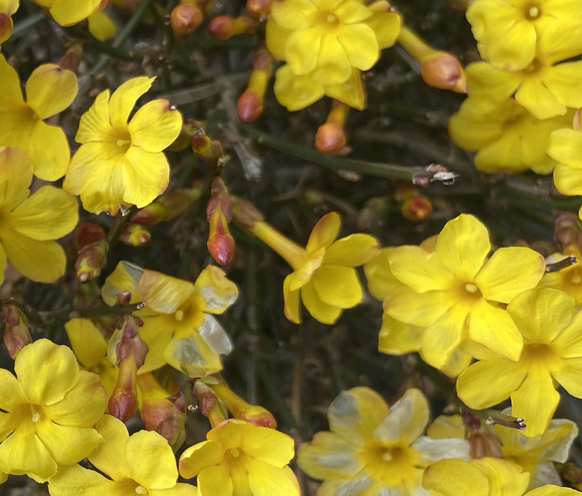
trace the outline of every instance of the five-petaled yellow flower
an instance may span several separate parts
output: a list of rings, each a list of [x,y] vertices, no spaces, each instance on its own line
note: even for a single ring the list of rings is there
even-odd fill
[[[197,496],[196,486],[177,482],[178,472],[173,451],[166,439],[156,432],[142,430],[130,436],[124,424],[116,418],[105,414],[96,424],[96,429],[106,441],[97,447],[87,458],[101,473],[77,465],[61,468],[56,475],[49,480],[49,493],[53,496],[93,496],[97,495],[134,496],[138,495],[163,496]],[[109,479],[100,474],[105,474]]]
[[[73,465],[91,453],[96,446],[103,442],[103,437],[92,427],[103,414],[107,399],[98,376],[92,373],[80,370],[73,352],[65,346],[59,346],[46,339],[41,339],[24,347],[16,357],[14,368],[16,377],[5,369],[0,369],[0,471],[15,475],[26,474],[39,482],[44,482],[54,475],[60,466]]]
[[[24,101],[17,72],[7,62],[0,53],[0,145],[19,148],[27,153],[34,167],[34,173],[37,177],[49,181],[57,180],[65,174],[69,163],[70,153],[66,135],[60,127],[46,124],[44,120],[63,111],[70,106],[77,94],[77,79],[74,73],[53,64],[45,64],[38,67],[33,71],[26,83],[26,102]]]
[[[73,230],[78,221],[78,208],[77,201],[61,189],[46,185],[29,197],[33,172],[32,165],[24,152],[16,148],[0,147],[0,284],[4,279],[4,271],[8,261],[27,278],[39,282],[52,283],[65,273],[66,259],[63,248],[54,240],[64,236]]]
[[[71,194],[80,195],[84,209],[95,214],[106,211],[115,216],[121,204],[127,207],[133,205],[141,208],[149,204],[166,189],[169,181],[169,164],[162,151],[174,141],[181,130],[182,120],[180,113],[166,100],[159,99],[148,102],[138,110],[128,123],[129,118],[136,102],[151,86],[154,78],[136,77],[122,84],[111,96],[108,89],[98,95],[93,105],[82,117],[75,139],[82,145],[72,158],[62,187]]]
[[[207,266],[200,274],[194,284],[150,270],[146,270],[127,262],[120,262],[114,271],[107,279],[102,290],[103,300],[113,306],[117,294],[123,290],[131,293],[133,302],[143,301],[147,306],[134,313],[145,322],[140,329],[140,337],[145,341],[149,348],[144,365],[139,369],[140,373],[157,369],[166,363],[192,377],[199,377],[220,371],[222,367],[219,355],[231,352],[232,345],[228,336],[214,315],[223,313],[236,299],[239,293],[236,285],[225,276],[224,272],[215,266]],[[117,331],[109,341],[110,357],[121,337],[121,331]]]
[[[295,475],[288,465],[294,454],[294,443],[291,437],[273,429],[254,425],[242,420],[230,419],[222,422],[207,433],[207,440],[190,447],[182,453],[179,463],[179,471],[181,476],[188,479],[196,476],[199,496],[237,495],[254,496],[300,496],[300,489]]]
[[[507,312],[515,323],[524,340],[524,348],[517,360],[513,361],[502,358],[488,358],[474,364],[459,376],[457,383],[458,396],[471,408],[481,409],[496,405],[511,396],[512,415],[523,418],[526,425],[525,434],[530,437],[542,434],[546,429],[559,403],[560,396],[556,389],[557,383],[574,396],[582,399],[582,384],[579,377],[582,366],[582,313],[575,314],[575,300],[563,292],[548,288],[537,288],[525,292],[515,297],[508,305]]]

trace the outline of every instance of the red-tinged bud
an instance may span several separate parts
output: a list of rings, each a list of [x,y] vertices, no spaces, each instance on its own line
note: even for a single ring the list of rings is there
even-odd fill
[[[82,283],[87,282],[99,276],[102,270],[106,265],[106,257],[109,246],[105,239],[101,239],[82,247],[78,252],[77,259],[75,263],[75,267],[78,279]]]
[[[277,424],[275,419],[271,413],[267,410],[261,406],[257,405],[250,405],[250,406],[240,411],[235,417],[241,420],[244,420],[257,426],[272,428],[276,428]]]
[[[58,64],[61,68],[72,71],[72,72],[76,72],[79,66],[82,57],[83,51],[83,46],[81,42],[74,42],[67,50],[64,56],[59,60]]]
[[[247,0],[246,5],[246,9],[251,16],[258,18],[260,18],[267,15],[269,13],[273,0]]]
[[[254,35],[258,28],[259,24],[255,19],[246,16],[242,16],[235,19],[227,16],[218,16],[211,20],[208,26],[208,33],[215,39],[223,41],[228,39],[235,35]]]
[[[232,218],[235,223],[241,227],[248,229],[252,229],[256,223],[264,221],[264,217],[256,208],[253,204],[247,201],[231,196],[233,202],[232,213]]]
[[[217,140],[212,140],[205,134],[196,133],[192,136],[191,145],[194,155],[210,165],[221,167],[225,166],[227,160],[221,143]]]
[[[318,128],[315,139],[315,148],[320,152],[326,154],[337,154],[342,151],[346,144],[346,136],[342,127],[335,123],[325,123]]]
[[[184,119],[180,133],[174,142],[166,149],[169,151],[181,151],[187,148],[190,144],[192,137],[195,133],[200,133],[204,134],[206,131],[206,122],[197,120],[190,118]]]
[[[201,183],[197,180],[190,189],[177,189],[163,195],[155,201],[160,204],[165,208],[167,212],[164,218],[165,221],[170,221],[181,215],[195,202],[199,199],[202,194],[202,188]]]
[[[182,445],[186,438],[185,426],[186,412],[186,405],[183,395],[180,393],[174,400],[172,406],[167,415],[158,425],[156,431],[167,440],[174,450],[178,449]]]
[[[566,211],[557,211],[554,215],[554,238],[562,247],[571,246],[577,246],[579,250],[582,250],[582,224],[576,214]]]
[[[134,223],[129,222],[124,224],[120,233],[118,239],[128,246],[142,246],[148,243],[151,238],[151,234],[141,225]]]
[[[157,381],[154,377],[151,372],[140,374],[137,378],[139,388],[142,394],[142,403],[140,415],[145,424],[145,430],[156,430],[159,424],[169,415],[174,403],[168,399],[169,394]]]
[[[218,399],[216,395],[210,387],[205,383],[201,381],[195,381],[193,392],[196,397],[198,401],[199,409],[203,415],[208,416],[209,412],[215,408],[218,404]]]
[[[500,442],[497,437],[490,433],[479,431],[475,431],[470,434],[469,439],[470,455],[472,459],[476,459],[486,457],[502,458],[502,455]]]
[[[121,291],[116,294],[115,305],[119,306],[120,305],[126,305],[130,304],[132,294],[128,291]]]
[[[567,462],[569,463],[565,463],[560,471],[562,478],[571,484],[574,485],[582,484],[582,469],[572,462]]]
[[[263,108],[263,97],[250,90],[246,90],[239,98],[237,104],[237,112],[239,119],[243,122],[251,122],[257,119],[262,114]]]
[[[417,196],[412,196],[404,201],[401,208],[402,215],[407,219],[414,222],[418,222],[427,218],[432,211],[432,204],[429,198],[421,195]]]
[[[402,26],[399,34],[398,41],[415,60],[419,63],[422,79],[430,86],[441,89],[446,89],[461,93],[467,93],[467,85],[464,71],[458,59],[450,53],[434,49],[427,44],[415,33],[405,26]]]
[[[11,36],[13,29],[13,22],[11,17],[8,13],[0,12],[0,44],[7,40]]]
[[[164,219],[167,213],[167,209],[161,204],[157,200],[156,202],[151,203],[145,207],[139,210],[130,217],[130,222],[141,225],[146,226],[152,226],[156,224]]]
[[[83,223],[78,226],[75,233],[75,244],[78,250],[79,249],[85,246],[93,243],[99,240],[105,239],[106,235],[104,230],[99,225],[92,223],[86,222],[88,223]]]
[[[15,359],[21,349],[32,341],[28,325],[28,320],[22,311],[20,311],[12,299],[6,299],[2,304],[0,312],[0,323],[5,323],[5,330],[3,339],[8,352],[12,359]]]
[[[137,367],[136,362],[132,354],[121,360],[119,364],[119,373],[117,382],[112,394],[108,402],[108,412],[115,417],[124,422],[128,420],[134,415],[137,410],[138,405],[137,394]]]
[[[175,7],[171,12],[170,17],[170,25],[175,32],[182,35],[186,35],[194,31],[203,21],[203,16],[199,7],[195,5],[181,4]]]
[[[143,321],[134,315],[126,314],[118,320],[116,328],[122,330],[122,336],[115,349],[115,353],[116,363],[119,363],[129,356],[132,356],[138,368],[142,366],[145,360],[145,357],[149,349],[147,345],[139,336],[139,327],[143,326]]]
[[[221,208],[216,208],[210,217],[209,222],[209,235],[207,243],[207,249],[217,263],[221,265],[225,265],[229,263],[234,255],[235,245],[234,240],[229,231],[227,219]]]

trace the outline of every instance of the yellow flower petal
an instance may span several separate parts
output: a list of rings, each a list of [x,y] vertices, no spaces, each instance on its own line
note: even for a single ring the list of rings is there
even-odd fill
[[[193,478],[206,468],[217,465],[222,461],[224,453],[224,449],[222,445],[216,441],[210,440],[206,440],[190,447],[185,450],[180,457],[179,464],[179,472],[182,477],[186,479]]]
[[[285,59],[288,63],[292,71],[296,75],[303,75],[311,73],[318,66],[318,57],[322,43],[321,30],[315,27],[310,27],[304,30],[292,32],[288,37],[285,46]]]
[[[471,463],[458,459],[443,459],[432,464],[425,469],[422,480],[422,485],[425,489],[436,491],[444,496],[457,496],[461,495],[482,496],[490,496],[489,484],[487,479],[483,473]]]
[[[518,361],[523,347],[523,338],[508,313],[500,308],[495,307],[482,299],[471,308],[469,330],[469,338],[474,341],[483,345],[492,351],[511,360]]]
[[[25,200],[29,194],[29,187],[32,180],[32,164],[26,154],[18,148],[0,147],[0,205],[4,211],[10,211]]]
[[[504,359],[492,359],[478,362],[472,365],[460,375],[457,381],[457,392],[461,400],[470,408],[479,409],[487,408],[502,402],[521,386],[526,377],[526,373],[514,363]]]
[[[300,290],[293,291],[289,290],[292,273],[285,278],[283,286],[284,306],[284,312],[287,319],[294,323],[301,323],[300,310],[300,305],[299,307],[300,299]]]
[[[322,217],[315,225],[311,233],[306,247],[307,253],[311,255],[321,248],[328,248],[335,240],[339,232],[341,225],[341,218],[337,212],[330,212]]]
[[[541,80],[537,79],[523,81],[516,93],[514,97],[517,102],[525,108],[535,117],[541,120],[565,114],[567,110],[565,106],[558,101],[552,93]]]
[[[19,405],[26,402],[26,400],[15,376],[7,370],[2,368],[0,371],[0,409],[6,412],[11,412]]]
[[[526,340],[540,344],[549,344],[569,325],[575,313],[575,300],[561,291],[545,288],[537,288],[522,293],[515,297],[507,307],[507,311]]]
[[[131,478],[144,487],[150,489],[164,489],[173,487],[176,483],[178,477],[178,473],[173,452],[166,439],[156,432],[142,430],[132,435],[126,443],[125,452],[130,470]]]
[[[268,464],[274,467],[281,468],[287,465],[294,456],[294,440],[288,435],[271,428],[256,426],[248,423],[243,426],[243,445],[241,446],[248,455],[255,459]],[[218,438],[215,439],[225,445],[229,433],[223,432],[222,440]]]
[[[436,418],[427,429],[427,436],[433,439],[465,438],[465,434],[466,428],[460,415],[456,414],[452,415],[442,415]]]
[[[8,230],[0,236],[0,240],[9,261],[21,274],[30,279],[37,282],[52,283],[64,274],[66,266],[66,257],[63,249],[56,241],[37,241],[22,235],[14,230]]]
[[[115,493],[114,482],[107,479],[97,472],[93,470],[89,470],[77,465],[73,466],[61,467],[56,475],[51,478],[49,484],[51,496],[70,496],[73,494],[77,496],[101,496],[105,494],[112,496],[117,496]]]
[[[9,65],[2,54],[0,54],[0,79],[2,82],[2,91],[0,97],[0,112],[4,112],[9,111],[24,104],[22,93],[20,87],[20,83],[17,72]]]
[[[499,248],[476,276],[475,281],[484,298],[503,303],[507,303],[518,294],[528,289],[535,287],[541,279],[545,271],[545,262],[542,255],[528,248],[522,247]]]
[[[484,457],[471,462],[477,466],[488,479],[490,494],[495,495],[495,494],[522,495],[529,485],[530,474],[526,472],[522,473],[522,468],[518,465],[505,460],[489,457]]]
[[[110,120],[112,127],[126,129],[130,114],[139,98],[149,90],[155,78],[150,78],[143,76],[130,79],[118,87],[112,94],[108,104]]]
[[[302,471],[311,477],[319,480],[332,479],[350,479],[360,472],[364,467],[362,462],[358,456],[358,446],[331,432],[322,431],[315,434],[311,442],[307,443],[301,443],[298,449],[297,456],[297,462]]]
[[[96,11],[87,18],[89,32],[99,40],[101,41],[105,41],[114,36],[116,32],[116,26],[112,19],[103,11]]]
[[[354,268],[329,265],[323,265],[313,273],[312,281],[319,298],[323,303],[341,308],[350,308],[360,303],[363,297],[362,288]]]
[[[238,289],[235,283],[229,280],[224,272],[216,266],[209,265],[201,271],[194,284],[194,289],[196,293],[203,297],[205,302],[203,311],[214,314],[221,314],[230,306],[235,302],[238,296]]]
[[[144,364],[139,370],[140,374],[150,371],[155,370],[163,366],[166,362],[164,355],[166,349],[172,338],[173,332],[173,328],[169,327],[166,320],[162,316],[144,317],[144,324],[140,331],[140,336],[148,346],[149,350],[146,355]],[[109,343],[109,349],[112,349],[112,337]]]
[[[37,121],[31,131],[30,138],[27,149],[30,158],[34,165],[34,172],[36,176],[47,181],[53,181],[61,178],[66,172],[69,164],[70,156],[70,151],[67,139],[63,130],[59,127],[48,125],[41,121]]]
[[[582,170],[571,168],[565,165],[559,163],[554,170],[554,183],[556,188],[561,194],[573,196],[577,196],[582,195]]]
[[[98,375],[91,372],[79,371],[78,379],[74,386],[68,391],[62,400],[52,404],[44,406],[45,411],[50,418],[61,426],[81,427],[90,427],[101,418],[105,409],[107,402],[107,396],[104,390]]]
[[[547,153],[555,160],[561,164],[570,168],[575,169],[582,168],[582,157],[580,152],[582,149],[582,132],[576,131],[572,129],[559,129],[551,133],[551,138],[548,144]]]
[[[296,270],[290,275],[289,284],[289,289],[292,291],[296,291],[310,281],[315,271],[321,266],[326,251],[323,247],[309,256],[305,262]]]
[[[529,375],[519,389],[515,392],[511,394],[512,412],[513,416],[523,418],[527,427],[524,432],[525,436],[532,437],[541,435],[546,429],[559,403],[560,397],[553,384],[552,377],[548,374],[541,373],[534,375]]]
[[[105,439],[105,442],[99,445],[88,457],[89,461],[99,470],[115,480],[122,480],[130,477],[130,474],[126,456],[120,456],[120,454],[125,453],[126,444],[129,438],[129,434],[123,422],[110,415],[103,415],[95,426],[100,435]]]
[[[197,329],[198,333],[214,354],[227,354],[231,352],[233,347],[230,339],[223,328],[214,316],[205,313],[201,324]]]
[[[547,485],[539,487],[527,493],[527,496],[577,496],[579,492],[573,489],[565,487],[560,487],[553,485]]]
[[[379,60],[379,49],[377,40],[373,30],[368,26],[364,24],[355,24],[357,25],[344,26],[337,39],[339,43],[345,52],[351,65],[360,70],[368,70]],[[322,51],[326,46],[322,45]],[[367,10],[364,6],[360,6],[364,9]]]
[[[181,371],[190,377],[202,377],[220,371],[222,367],[219,356],[211,351],[211,350],[202,338],[197,332],[193,332],[191,335],[183,337],[177,335],[172,338],[166,347],[163,355],[166,362],[176,369]]]
[[[0,443],[0,468],[3,472],[15,475],[20,475],[25,474],[32,478],[38,482],[45,482],[57,472],[57,465],[44,445],[36,435],[31,421],[27,421],[18,427],[12,435]]]
[[[318,55],[316,65],[311,69],[313,78],[320,83],[324,85],[339,84],[346,82],[350,77],[352,73],[352,66],[345,50],[334,33],[327,33],[323,35],[317,34],[321,44],[318,51]],[[294,72],[298,72],[293,68]],[[289,47],[289,40],[287,45]]]
[[[134,146],[131,146],[125,155],[122,168],[123,188],[124,186],[123,200],[128,203],[136,205],[139,209],[145,207],[166,190],[169,182],[169,165],[167,160],[162,152],[150,153]]]
[[[562,330],[552,342],[552,347],[560,357],[567,358],[574,358],[582,356],[582,314],[578,313],[573,316],[572,320],[568,326]]]
[[[437,253],[428,253],[420,247],[414,246],[400,246],[392,250],[389,255],[390,269],[396,278],[408,286],[417,293],[423,293],[428,291],[448,289],[455,281],[453,274],[443,265],[441,264]]]
[[[421,346],[421,337],[423,328],[400,322],[392,318],[385,312],[382,317],[382,325],[379,334],[379,338],[378,351],[388,354],[396,355],[400,355],[420,350]]]
[[[324,264],[351,267],[362,265],[372,259],[378,251],[378,241],[372,236],[365,234],[354,234],[336,241],[329,246],[325,251]]]
[[[292,31],[279,26],[271,14],[267,20],[265,31],[266,37],[266,44],[268,49],[275,58],[276,59],[281,61],[285,60],[285,46],[288,38]]]
[[[582,73],[582,61],[577,61],[557,65],[552,67],[546,72],[544,72],[542,79],[544,84],[559,103],[567,107],[576,108],[582,107],[582,98],[580,94],[582,90],[582,83],[580,82]]]
[[[324,324],[333,324],[339,317],[342,310],[341,308],[324,303],[320,298],[315,288],[313,281],[310,281],[300,289],[301,299],[306,309],[315,319]]]
[[[198,493],[201,495],[233,495],[233,481],[227,468],[221,464],[217,466],[213,466],[205,469],[199,474],[197,479]],[[244,496],[249,496],[245,494]]]
[[[374,31],[378,42],[378,46],[380,50],[394,45],[400,32],[401,23],[400,16],[394,12],[384,12],[380,13],[376,13],[364,23]]]
[[[21,234],[35,240],[43,241],[60,238],[71,232],[77,224],[78,218],[78,207],[76,199],[60,189],[50,186],[43,186],[11,212],[10,217],[15,230]]]
[[[139,281],[139,294],[148,307],[158,313],[171,314],[175,313],[179,306],[194,293],[194,286],[192,283],[157,272],[148,270],[144,270]]]
[[[388,255],[393,248],[389,247],[378,250],[380,251],[369,261],[364,266],[364,270],[368,285],[369,292],[378,300],[383,301],[389,293],[401,284],[399,280],[394,276],[390,270]]]
[[[275,467],[269,464],[256,459],[251,459],[248,475],[248,482],[252,496],[270,496],[274,494],[282,496],[299,496],[301,493],[297,479],[293,471],[287,466],[281,468]]]
[[[271,15],[278,25],[286,29],[293,30],[297,30],[308,27],[311,23],[312,17],[318,12],[311,0],[292,0],[283,2],[274,2],[271,8]]]
[[[49,405],[61,401],[77,382],[79,373],[79,367],[72,351],[68,347],[56,345],[47,339],[39,339],[23,348],[18,355],[14,367],[18,381],[28,402],[40,405]]]
[[[485,226],[472,215],[462,214],[447,223],[439,235],[436,245],[436,250],[440,263],[454,274],[457,278],[468,281],[472,280],[483,265],[485,259],[491,249],[488,232]]]
[[[131,303],[135,303],[141,301],[141,297],[138,286],[141,278],[144,272],[142,268],[129,262],[122,261],[118,263],[115,269],[107,278],[101,292],[103,299],[107,305],[112,306],[115,304],[117,294],[122,291],[127,291],[131,293]]]
[[[131,120],[128,126],[133,146],[140,148],[145,151],[154,153],[162,151],[175,141],[182,127],[182,117],[179,111],[171,105],[169,101],[162,99],[158,99],[149,102],[142,106],[136,113]]]
[[[422,355],[426,362],[436,368],[440,368],[446,364],[463,339],[463,332],[467,314],[465,309],[458,305],[452,308],[431,325],[426,328],[422,334]]]
[[[61,112],[69,107],[75,98],[78,90],[77,79],[74,73],[55,64],[43,64],[34,70],[27,81],[25,89],[26,91],[27,103],[36,113],[39,119],[43,120]]]
[[[64,326],[72,348],[80,363],[86,367],[91,367],[97,365],[106,354],[107,350],[107,344],[104,337],[90,319],[84,318],[74,318],[66,322]]]
[[[276,76],[274,86],[274,90],[277,100],[290,111],[295,111],[300,110],[312,104],[324,96],[324,86],[314,80],[310,74],[300,76],[296,76],[292,71],[290,66],[286,64],[279,68],[276,72]]]
[[[450,358],[439,370],[446,375],[450,377],[456,377],[458,376],[469,367],[472,361],[473,357],[460,348],[457,348],[453,353]]]
[[[90,16],[100,5],[100,0],[55,0],[50,9],[51,17],[62,26],[70,26]]]
[[[111,141],[115,139],[112,133],[112,126],[109,120],[109,107],[110,91],[107,89],[99,94],[96,98],[92,106],[81,117],[78,130],[74,139],[79,143],[83,143],[107,141],[106,137],[110,136]]]
[[[576,357],[578,358],[572,358],[566,359],[563,367],[559,370],[552,373],[552,375],[557,382],[571,395],[577,398],[582,398],[582,386],[580,383],[580,375],[582,372],[582,358]]]
[[[100,434],[92,427],[88,428],[66,426],[62,426],[54,422],[48,420],[38,422],[36,426],[36,432],[38,437],[47,449],[52,457],[58,465],[71,465],[80,461],[92,452],[103,440]]]
[[[342,83],[338,84],[324,85],[324,91],[326,96],[336,99],[350,106],[359,110],[363,110],[366,105],[366,96],[364,87],[362,81],[361,73],[357,69],[353,69],[350,78]]]
[[[383,307],[385,312],[396,320],[421,327],[427,327],[433,324],[445,314],[453,305],[447,292],[441,291],[429,291],[424,293],[418,294],[407,287],[402,285],[389,293],[384,301]]]

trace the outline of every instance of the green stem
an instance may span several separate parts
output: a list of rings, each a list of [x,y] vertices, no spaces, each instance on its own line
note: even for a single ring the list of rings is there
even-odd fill
[[[112,46],[117,49],[121,47],[126,42],[148,8],[152,1],[153,0],[142,0],[141,2],[130,19],[112,43]],[[105,67],[109,60],[109,55],[103,55],[91,70],[91,74],[96,74]]]
[[[14,26],[10,39],[12,40],[22,35],[26,30],[39,22],[45,18],[45,13],[41,10],[37,12],[26,17],[25,19]]]
[[[254,138],[260,143],[274,149],[318,164],[336,171],[349,170],[361,174],[398,180],[404,180],[416,183],[424,181],[440,180],[438,174],[419,167],[413,167],[341,158],[336,156],[324,155],[313,149],[294,144],[263,132],[247,124],[239,124],[239,131]],[[449,179],[455,178],[453,174]]]

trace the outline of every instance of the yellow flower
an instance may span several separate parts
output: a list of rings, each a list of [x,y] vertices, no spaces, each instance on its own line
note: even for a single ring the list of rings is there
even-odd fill
[[[527,427],[524,432],[529,437],[540,435],[545,431],[558,405],[560,396],[556,390],[556,384],[562,385],[571,395],[582,399],[582,382],[580,372],[582,368],[582,314],[575,315],[575,300],[561,291],[548,288],[538,288],[521,293],[509,303],[507,310],[523,337],[524,343],[523,351],[517,360],[511,361],[504,358],[489,358],[473,364],[457,379],[457,394],[470,408],[481,409],[495,405],[511,396],[512,415],[523,418]]]
[[[0,0],[0,44],[7,40],[12,33],[13,27],[13,22],[11,16],[18,10],[19,6],[19,0]]]
[[[72,158],[62,187],[71,194],[80,195],[84,209],[95,214],[106,211],[115,216],[121,205],[128,206],[135,205],[141,208],[149,204],[166,189],[169,181],[169,165],[162,151],[173,142],[181,130],[182,120],[180,113],[165,100],[161,99],[150,101],[139,109],[128,123],[128,119],[138,98],[151,87],[154,78],[136,77],[122,84],[112,95],[106,90],[98,95],[93,105],[82,117],[75,139],[82,145]]]
[[[87,18],[88,22],[88,28],[91,34],[101,41],[105,41],[114,36],[116,32],[116,28],[115,24],[109,15],[102,10],[98,10],[92,14]]]
[[[540,282],[539,286],[544,287],[548,287],[560,290],[573,297],[578,305],[582,304],[582,255],[576,246],[570,245],[564,249],[563,254],[557,253],[550,256],[545,263],[553,263],[558,262],[572,255],[576,257],[576,264],[564,268],[556,272],[552,272],[546,273]]]
[[[529,479],[529,473],[523,472],[519,466],[501,459],[485,457],[468,462],[454,459],[446,460],[441,460],[429,466],[425,471],[422,481],[422,486],[436,496],[524,496],[551,496],[574,496],[579,493],[572,489],[551,485],[547,485],[526,493]]]
[[[565,128],[552,132],[548,145],[547,152],[549,156],[557,162],[554,172],[554,183],[558,191],[565,195],[575,196],[582,195],[582,130],[577,130]],[[582,219],[582,206],[578,214]]]
[[[48,283],[53,282],[65,273],[66,261],[65,253],[61,246],[54,240],[67,234],[77,225],[78,215],[77,201],[60,189],[50,186],[43,186],[29,197],[29,186],[32,180],[32,165],[25,153],[16,148],[0,147],[0,284],[4,279],[3,274],[8,261],[24,276],[34,281]]]
[[[428,402],[418,389],[409,389],[402,398],[390,408],[380,396],[369,388],[358,387],[341,393],[330,405],[328,415],[331,432],[318,432],[311,442],[301,444],[298,450],[298,463],[301,469],[311,477],[324,481],[317,493],[321,496],[334,495],[354,496],[365,494],[389,494],[393,496],[405,496],[421,494],[420,484],[423,468],[438,459],[454,457],[468,459],[469,447],[467,441],[460,439],[447,439],[435,440],[422,435],[429,418]]]
[[[122,291],[129,291],[132,295],[132,302],[143,301],[147,306],[134,314],[142,319],[144,324],[140,331],[140,337],[145,341],[149,348],[144,365],[139,369],[139,373],[155,370],[166,363],[192,377],[200,377],[222,370],[219,354],[226,354],[231,351],[232,345],[228,336],[217,320],[214,315],[223,313],[237,298],[238,290],[235,284],[226,278],[225,273],[215,266],[207,266],[200,274],[194,284],[153,271],[143,269],[127,262],[120,262],[112,274],[107,278],[102,290],[103,299],[108,305],[113,305],[117,294]],[[117,330],[108,343],[110,357],[121,337],[121,331]]]
[[[576,52],[569,57],[580,54],[580,20],[582,16],[582,8],[578,0],[567,0],[558,2],[551,0],[475,0],[469,5],[466,15],[472,27],[473,34],[478,43],[478,47],[482,57],[501,69],[512,71],[524,69],[533,61],[541,32],[549,27],[556,34],[562,32],[568,36],[571,48]]]
[[[26,474],[38,482],[44,482],[55,474],[58,466],[74,464],[87,456],[104,439],[92,426],[102,416],[106,403],[106,396],[98,377],[94,374],[80,370],[73,352],[65,346],[59,346],[45,339],[41,339],[24,347],[16,357],[14,369],[16,377],[4,369],[0,370],[0,471],[15,475]]]
[[[539,174],[549,174],[558,163],[546,153],[546,144],[552,132],[571,124],[572,113],[541,121],[532,116],[528,111],[508,99],[493,108],[489,107],[486,99],[474,97],[470,97],[463,102],[459,112],[451,117],[449,125],[449,134],[455,143],[465,150],[476,151],[475,162],[476,169],[489,173],[500,171],[516,173],[530,169]]]
[[[70,152],[66,136],[61,128],[46,124],[44,120],[68,108],[77,95],[77,80],[74,73],[52,64],[44,64],[34,70],[27,81],[25,89],[27,98],[26,103],[23,98],[17,73],[0,54],[0,145],[19,148],[27,153],[34,166],[34,173],[37,177],[49,181],[57,180],[65,174],[70,158]]]
[[[404,246],[393,249],[389,254],[390,268],[394,276],[404,284],[390,293],[384,301],[384,309],[387,314],[398,321],[425,328],[422,334],[421,350],[423,359],[432,366],[439,368],[444,366],[461,344],[468,353],[478,357],[480,353],[489,353],[484,347],[512,360],[518,360],[522,349],[522,338],[510,316],[500,305],[507,303],[518,294],[537,285],[545,270],[545,264],[542,256],[530,249],[521,247],[500,248],[487,260],[491,247],[486,227],[471,215],[462,214],[446,224],[437,239],[435,251],[430,253],[417,246]]]
[[[50,14],[54,20],[62,26],[71,26],[88,17],[100,8],[102,0],[31,0],[35,3],[48,9]]]
[[[52,496],[86,496],[105,495],[128,496],[142,495],[161,496],[197,496],[196,486],[177,482],[178,474],[174,453],[166,440],[156,432],[140,431],[130,436],[124,424],[116,418],[105,414],[95,426],[105,441],[87,457],[92,464],[108,478],[95,471],[86,469],[78,465],[61,468],[56,475],[49,480],[49,491]]]
[[[270,428],[257,426],[241,420],[230,419],[220,423],[206,434],[207,440],[190,447],[180,456],[179,471],[181,476],[187,479],[197,476],[197,481],[199,496],[231,495],[266,496],[300,496],[300,491],[296,477],[288,465],[294,454],[294,443],[292,437]]]

